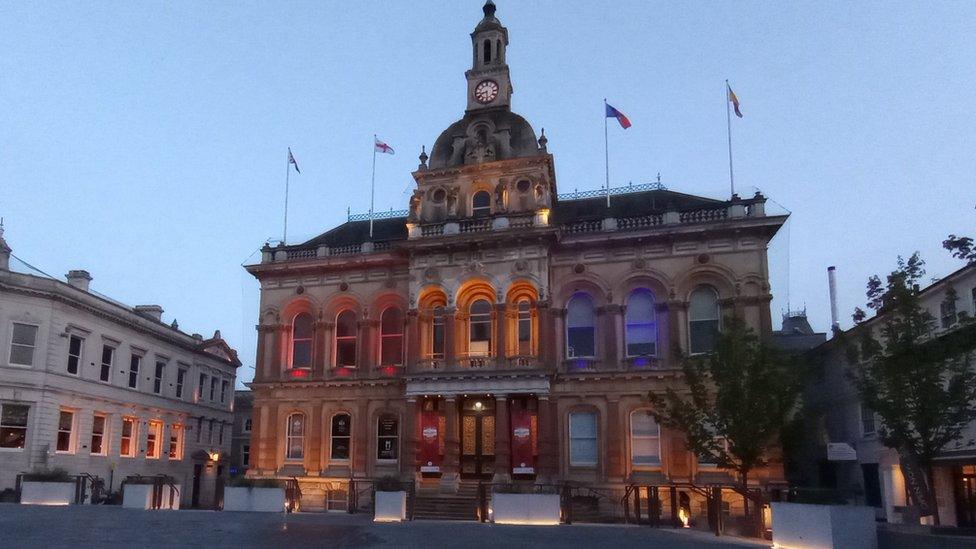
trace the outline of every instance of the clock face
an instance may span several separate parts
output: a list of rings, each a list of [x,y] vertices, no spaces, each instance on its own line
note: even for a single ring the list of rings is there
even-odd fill
[[[474,91],[474,97],[479,103],[486,104],[491,102],[497,97],[499,89],[498,83],[493,80],[484,80],[478,83]]]

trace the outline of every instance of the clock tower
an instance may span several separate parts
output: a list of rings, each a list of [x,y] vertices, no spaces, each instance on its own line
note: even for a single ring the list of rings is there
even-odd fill
[[[483,8],[484,16],[471,35],[473,58],[472,68],[465,73],[467,81],[467,111],[499,107],[509,107],[512,90],[508,65],[506,63],[506,50],[508,43],[508,31],[495,16],[496,7],[492,0],[488,0]]]

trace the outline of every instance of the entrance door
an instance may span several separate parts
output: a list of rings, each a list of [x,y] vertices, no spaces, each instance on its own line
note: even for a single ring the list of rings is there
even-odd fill
[[[200,485],[202,473],[202,464],[195,464],[193,467],[192,490],[191,508],[198,508],[200,499]]]
[[[961,527],[976,527],[976,465],[964,465],[955,468],[956,485],[957,517],[957,524]]]
[[[465,478],[490,478],[494,474],[495,408],[493,398],[469,398],[462,401],[460,410],[461,476]]]

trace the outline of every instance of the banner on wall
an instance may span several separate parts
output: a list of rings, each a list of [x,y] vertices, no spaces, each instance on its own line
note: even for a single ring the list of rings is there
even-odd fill
[[[511,412],[511,418],[512,474],[519,475],[535,474],[531,424],[532,413],[523,406],[515,406]]]
[[[420,469],[421,473],[435,473],[440,472],[440,440],[441,436],[440,429],[440,415],[433,406],[425,406],[421,416]]]

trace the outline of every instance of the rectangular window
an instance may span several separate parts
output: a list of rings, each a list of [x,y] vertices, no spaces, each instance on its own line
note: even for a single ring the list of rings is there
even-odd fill
[[[106,449],[105,440],[107,419],[105,415],[95,413],[93,417],[92,431],[90,447],[90,453],[93,455],[106,455]]]
[[[128,387],[135,389],[138,387],[138,375],[142,357],[132,353],[130,360],[130,366],[128,374]]]
[[[166,363],[161,361],[157,361],[155,365],[154,379],[153,388],[153,392],[158,395],[162,393],[162,387],[163,381],[165,374],[165,369]]]
[[[431,325],[431,358],[443,358],[445,351],[445,315],[443,307],[437,307],[433,309]]]
[[[867,437],[876,435],[876,425],[874,412],[862,402],[860,405],[860,411],[862,430],[862,436]]]
[[[570,454],[570,466],[596,466],[598,457],[597,448],[597,421],[596,414],[592,412],[575,412],[569,414]]]
[[[226,402],[226,397],[229,384],[227,380],[221,380],[220,397],[220,401],[222,404]]]
[[[163,424],[158,421],[150,421],[148,425],[146,453],[146,457],[150,459],[158,459],[160,456],[159,451],[159,447],[162,435]]]
[[[384,415],[379,417],[378,421],[377,452],[377,459],[388,461],[396,460],[398,456],[398,417],[391,415]]]
[[[28,366],[32,365],[37,332],[37,326],[17,323],[13,323],[12,337],[9,358],[10,364]]]
[[[122,429],[120,443],[120,456],[125,457],[135,457],[136,453],[136,444],[133,443],[136,439],[137,431],[136,419],[132,418],[122,418]]]
[[[350,457],[351,422],[349,414],[338,414],[332,417],[331,430],[331,459],[337,461],[347,461]]]
[[[72,334],[69,338],[67,365],[67,373],[74,375],[78,375],[79,374],[82,357],[83,339],[80,337]]]
[[[204,397],[204,393],[208,375],[201,373],[199,377],[199,381],[197,395],[197,400],[198,402],[202,401]]]
[[[697,459],[700,467],[718,467],[718,457],[708,450],[697,454]],[[728,441],[723,437],[716,437],[714,439],[722,451],[727,452],[728,450]]]
[[[244,421],[243,432],[251,432],[252,426],[252,419],[247,417]]]
[[[246,444],[242,445],[241,458],[241,465],[245,468],[249,466],[249,462],[250,446]]]
[[[210,421],[209,419],[208,430],[208,439],[207,437],[208,444],[213,444],[214,426],[214,421],[212,418]]]
[[[113,365],[115,352],[115,348],[106,344],[103,344],[102,354],[101,359],[99,379],[104,382],[110,382],[111,378],[111,373]]]
[[[218,445],[222,445],[224,440],[224,427],[225,427],[224,423],[220,423],[218,429]]]
[[[595,344],[595,328],[591,326],[581,326],[577,327],[571,327],[567,328],[567,336],[568,356],[571,358],[584,357],[592,357],[596,355]]]
[[[175,424],[171,426],[170,433],[168,456],[170,460],[182,460],[183,456],[183,426],[179,424]]]
[[[950,327],[956,322],[957,313],[956,315],[956,304],[954,300],[950,301],[947,300],[942,302],[940,306],[941,320],[941,326],[944,330]]]
[[[25,448],[28,420],[29,406],[25,405],[9,404],[2,404],[0,407],[0,448],[9,449],[21,449]]]
[[[187,370],[183,368],[179,368],[177,373],[176,388],[176,398],[181,399],[183,398],[183,394],[187,371]]]
[[[212,377],[210,381],[209,399],[211,402],[215,401],[216,391],[218,379],[216,377]]]
[[[200,443],[202,438],[203,418],[198,416],[197,420],[196,431],[196,443]]]
[[[648,410],[636,410],[631,415],[631,440],[632,464],[637,466],[660,465],[660,429],[653,416]]]
[[[60,410],[57,437],[56,451],[62,453],[73,453],[74,449],[74,439],[73,435],[74,419],[74,413],[66,410]]]

